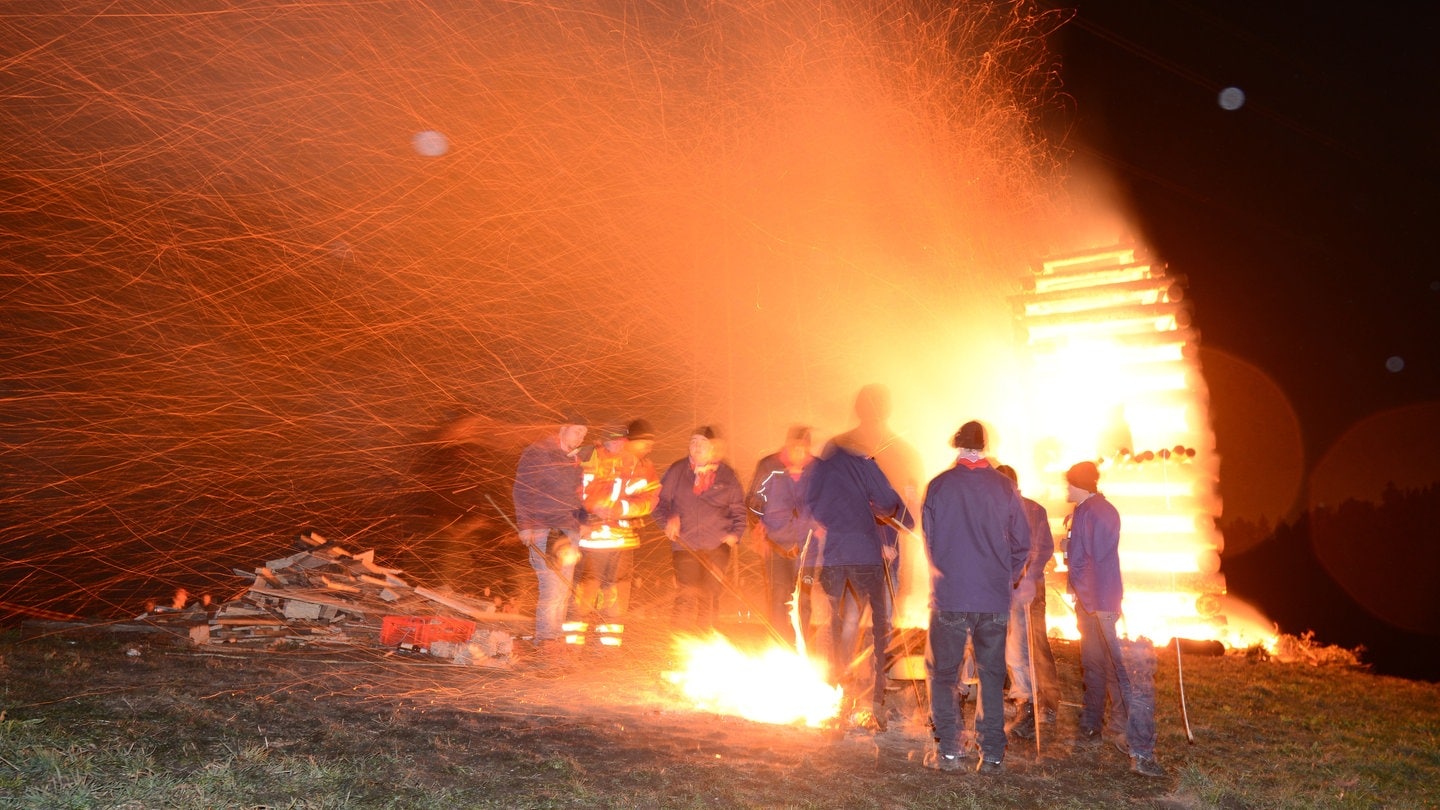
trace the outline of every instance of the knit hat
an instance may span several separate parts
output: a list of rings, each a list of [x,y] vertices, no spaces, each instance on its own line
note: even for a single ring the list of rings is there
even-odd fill
[[[1068,484],[1093,493],[1098,490],[1099,471],[1096,465],[1089,461],[1082,461],[1072,466],[1066,473],[1066,480]]]
[[[957,449],[968,450],[981,450],[985,449],[986,439],[984,427],[980,422],[972,420],[961,426],[952,439],[952,446]]]
[[[649,422],[643,419],[636,419],[628,424],[625,429],[625,437],[631,440],[655,440],[655,432]]]

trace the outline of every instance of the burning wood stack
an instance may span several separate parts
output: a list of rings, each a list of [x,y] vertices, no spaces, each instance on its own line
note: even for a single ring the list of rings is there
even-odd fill
[[[495,600],[440,592],[407,583],[397,570],[375,564],[373,550],[355,555],[311,532],[300,535],[298,552],[255,569],[253,573],[232,568],[232,572],[251,581],[249,589],[238,597],[215,607],[203,602],[188,606],[182,591],[171,607],[150,609],[138,619],[150,624],[187,625],[189,638],[196,643],[277,646],[285,644],[327,644],[380,646],[418,652],[472,666],[508,667],[512,650],[512,633],[525,626],[525,617],[500,611]]]
[[[1176,636],[1200,639],[1228,638],[1229,632],[1217,598],[1226,592],[1218,555],[1223,541],[1213,522],[1219,512],[1218,461],[1208,413],[1208,393],[1198,360],[1198,334],[1192,326],[1182,278],[1149,261],[1137,246],[1120,245],[1045,260],[1025,282],[1026,292],[1013,298],[1017,326],[1036,380],[1049,387],[1032,393],[1037,406],[1029,421],[1037,468],[1027,490],[1048,509],[1055,537],[1065,537],[1064,516],[1068,513],[1063,472],[1076,460],[1094,460],[1101,470],[1101,489],[1123,515],[1120,553],[1125,586],[1125,613],[1129,632],[1162,644]],[[1073,616],[1055,615],[1063,600],[1049,601],[1051,626],[1074,638]],[[1062,594],[1063,581],[1051,583]]]

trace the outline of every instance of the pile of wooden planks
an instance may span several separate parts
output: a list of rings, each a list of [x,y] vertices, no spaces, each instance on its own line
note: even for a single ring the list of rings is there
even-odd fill
[[[251,572],[233,569],[233,573],[250,581],[250,587],[238,597],[215,607],[201,602],[189,605],[182,591],[171,606],[151,608],[134,622],[183,630],[194,643],[275,646],[290,644],[351,644],[394,647],[475,666],[509,666],[513,636],[529,625],[529,618],[499,611],[495,599],[471,597],[412,585],[399,576],[400,571],[375,564],[373,550],[354,554],[309,531],[299,536],[296,553],[269,562]],[[475,628],[467,640],[450,635],[440,643],[382,640],[382,631],[388,616],[394,626],[396,617],[455,619],[449,625]]]

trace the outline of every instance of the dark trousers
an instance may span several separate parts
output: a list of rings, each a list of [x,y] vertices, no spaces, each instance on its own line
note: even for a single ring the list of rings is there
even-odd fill
[[[703,550],[677,549],[672,551],[676,588],[672,614],[672,628],[679,632],[706,633],[713,630],[732,548],[724,544],[714,549]]]
[[[979,687],[975,725],[984,759],[1002,762],[1006,745],[1004,725],[1004,685],[1006,673],[1005,652],[1009,613],[955,612],[932,610],[927,643],[926,665],[930,696],[931,721],[938,750],[942,754],[961,754],[959,692],[960,670],[965,658],[967,640],[973,645],[974,660],[978,671]]]
[[[1031,658],[1035,676],[1035,710],[1052,713],[1058,711],[1060,695],[1058,670],[1050,644],[1046,624],[1046,589],[1042,583],[1029,607],[1029,624],[1031,644]]]
[[[808,582],[801,579],[800,557],[788,558],[771,550],[765,557],[765,569],[767,593],[767,618],[775,631],[791,643],[795,642],[794,624],[792,624],[791,606],[794,601],[795,620],[808,644],[810,638],[810,626],[812,613],[811,594],[813,579],[813,568]]]
[[[618,621],[623,616],[627,607],[633,568],[633,549],[624,548],[610,549],[587,549],[582,547],[580,560],[574,573],[575,600],[571,617],[585,622],[597,617],[608,622]]]
[[[1118,612],[1088,611],[1077,605],[1077,623],[1081,638],[1081,658],[1084,693],[1080,724],[1082,729],[1102,730],[1111,737],[1117,738],[1126,736],[1128,724],[1128,674],[1124,667],[1116,626],[1119,616]]]
[[[876,705],[883,703],[887,683],[888,653],[891,637],[890,595],[884,568],[879,565],[821,566],[817,572],[817,581],[830,609],[831,675],[838,682],[843,681],[852,663],[864,654],[857,650],[862,615],[867,604],[870,609],[873,634],[872,655],[873,684],[872,699]]]

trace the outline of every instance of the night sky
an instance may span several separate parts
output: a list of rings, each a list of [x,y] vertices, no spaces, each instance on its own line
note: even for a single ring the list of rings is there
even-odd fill
[[[1420,19],[1357,10],[1351,3],[1282,3],[1086,2],[1057,39],[1066,91],[1073,99],[1071,143],[1078,159],[1105,166],[1127,194],[1145,237],[1174,271],[1188,276],[1205,347],[1254,365],[1277,384],[1298,416],[1307,460],[1313,461],[1361,419],[1385,410],[1440,401],[1440,271],[1432,257],[1440,132],[1440,66]],[[1244,105],[1233,112],[1221,107],[1218,95],[1227,86],[1244,91]],[[1218,411],[1235,408],[1222,380],[1211,380]],[[1397,372],[1386,366],[1393,357],[1404,363]],[[1261,508],[1273,519],[1289,511]]]
[[[1074,150],[1075,166],[1093,165],[1114,180],[1147,241],[1172,272],[1187,276],[1212,400],[1227,520],[1295,521],[1308,510],[1354,498],[1377,500],[1388,480],[1405,490],[1440,482],[1440,269],[1433,256],[1440,172],[1440,71],[1426,4],[1410,3],[1381,9],[1346,3],[1217,3],[1084,1],[1056,39],[1069,106],[1056,131]],[[1303,555],[1303,546],[1264,549],[1247,559],[1228,537],[1230,582],[1279,589],[1279,601],[1307,606],[1321,641],[1355,642],[1413,650],[1415,660],[1395,668],[1440,677],[1432,647],[1440,627],[1431,620],[1421,633],[1400,633],[1352,603]],[[1346,541],[1371,545],[1368,562],[1385,570],[1384,588],[1426,593],[1440,552],[1440,514],[1404,538],[1358,537]],[[1220,94],[1232,86],[1244,93],[1242,106],[1226,110]],[[1422,568],[1405,570],[1407,559],[1421,560]]]

